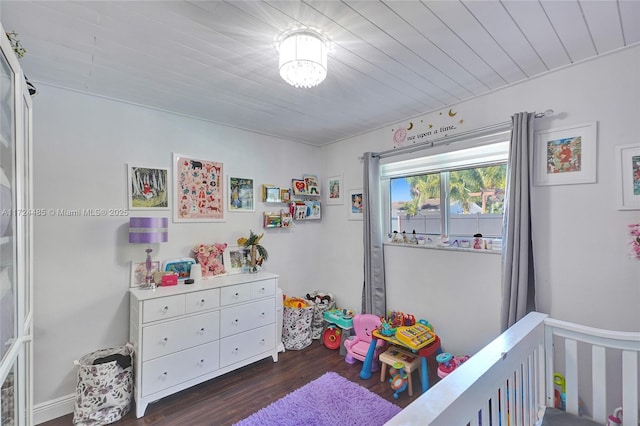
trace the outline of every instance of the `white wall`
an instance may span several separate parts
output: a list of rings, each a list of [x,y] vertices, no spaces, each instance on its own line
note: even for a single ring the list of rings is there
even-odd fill
[[[34,202],[36,209],[127,209],[127,164],[171,167],[172,152],[223,162],[225,174],[253,177],[256,184],[268,183],[289,187],[292,178],[300,178],[306,173],[321,175],[323,166],[318,148],[268,137],[146,108],[40,85],[38,94],[34,101]],[[128,291],[131,260],[144,260],[144,246],[128,244],[128,217],[53,217],[35,218],[34,242],[35,282],[34,398],[36,405],[75,393],[76,376],[72,361],[93,350],[123,344],[128,340]],[[300,295],[315,289],[313,270],[318,268],[319,254],[314,243],[321,235],[322,221],[295,223],[291,229],[266,229],[263,245],[269,250],[270,258],[265,264],[266,269],[280,274],[280,285],[286,293]],[[191,247],[200,242],[234,242],[252,229],[262,233],[262,211],[275,208],[258,202],[255,213],[225,212],[226,223],[169,223],[169,243],[154,246],[153,259],[162,260],[189,257]],[[136,211],[131,215],[170,215],[170,211],[160,212]]]
[[[464,131],[509,121],[512,114],[521,111],[544,111],[550,107],[556,112],[552,117],[537,120],[535,129],[549,129],[598,120],[598,181],[594,184],[536,187],[532,190],[533,228],[536,262],[538,310],[557,318],[599,327],[629,331],[640,331],[640,262],[628,257],[627,224],[640,222],[640,211],[617,211],[614,148],[617,144],[640,143],[640,46],[630,48],[539,77],[420,117],[407,118],[406,122],[382,128],[326,147],[326,176],[344,172],[347,187],[362,187],[362,167],[358,157],[367,151],[385,151],[393,148],[393,128],[407,127],[408,122],[438,122],[440,113],[446,113],[451,108],[466,120]],[[425,316],[437,329],[446,328],[448,335],[441,340],[448,351],[465,353],[485,344],[500,331],[492,322],[485,322],[490,334],[468,336],[465,324],[478,319],[484,312],[496,307],[487,300],[499,300],[501,296],[497,288],[478,299],[477,294],[460,289],[440,299],[441,306],[455,306],[460,316],[452,316],[428,303],[429,291],[442,288],[447,280],[442,271],[450,271],[453,282],[460,270],[467,267],[467,260],[455,252],[446,253],[398,247],[394,251],[405,251],[403,255],[386,256],[388,309],[405,310],[405,306],[413,306],[415,316]],[[325,251],[331,250],[329,267],[324,270],[326,281],[341,298],[338,303],[359,308],[363,276],[361,227],[330,216],[325,222]],[[435,257],[440,258],[438,276],[443,282],[434,283],[415,273],[416,268],[432,262]],[[477,266],[477,276],[495,276],[497,265],[492,262],[483,268]],[[412,283],[415,291],[407,292],[408,283]],[[455,330],[450,327],[451,321],[458,326]]]

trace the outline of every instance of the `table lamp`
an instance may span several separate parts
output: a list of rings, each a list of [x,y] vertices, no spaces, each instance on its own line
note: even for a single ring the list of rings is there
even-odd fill
[[[168,241],[168,218],[154,217],[131,217],[129,225],[129,242],[132,243],[148,244],[166,242]],[[152,249],[149,247],[145,250],[146,254],[146,284],[139,288],[150,289],[155,289],[156,286],[153,280],[151,271],[152,263],[151,257]]]

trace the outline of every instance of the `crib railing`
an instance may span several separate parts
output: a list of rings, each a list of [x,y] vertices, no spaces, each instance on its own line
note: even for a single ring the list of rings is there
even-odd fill
[[[580,387],[579,378],[585,381],[585,374],[578,374],[579,366],[586,370],[583,364],[591,362],[590,387],[592,398],[582,402],[592,410],[592,419],[601,424],[605,424],[612,407],[623,406],[623,425],[638,426],[638,355],[640,351],[640,333],[612,331],[583,326],[577,324],[546,318],[544,322],[545,326],[546,396],[546,406],[554,406],[554,387],[553,376],[556,371],[554,354],[564,354],[564,375],[566,387],[566,412],[579,415],[581,398],[586,398],[579,391]],[[618,376],[620,369],[612,363],[616,363],[621,352],[621,377],[615,377],[622,380],[622,389],[620,393],[608,387],[607,372],[613,372]],[[621,393],[622,401],[609,401],[612,396]]]
[[[592,397],[584,403],[590,407],[592,419],[604,425],[612,406],[623,405],[623,426],[638,426],[638,359],[640,351],[640,333],[603,330],[551,319],[544,314],[533,312],[512,326],[390,420],[386,425],[501,426],[533,426],[542,419],[544,407],[554,407],[554,375],[557,366],[564,375],[566,386],[566,411],[572,414],[580,414],[579,389],[591,377]],[[621,401],[612,401],[619,393]],[[585,361],[589,361],[590,367],[584,367]],[[607,377],[608,372],[614,372],[611,378]],[[590,355],[585,357],[581,354],[586,351]]]
[[[544,389],[539,385],[543,382],[544,372],[544,321],[547,315],[534,312],[529,314],[482,349],[445,378],[434,385],[429,391],[422,395],[386,424],[389,425],[441,425],[446,426],[463,425],[488,425],[533,426],[540,417],[540,407],[544,405]]]

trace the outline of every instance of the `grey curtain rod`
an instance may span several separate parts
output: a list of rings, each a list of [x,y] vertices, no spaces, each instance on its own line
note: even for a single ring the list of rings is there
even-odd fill
[[[389,156],[414,152],[426,148],[431,148],[444,143],[453,143],[466,138],[469,136],[477,136],[494,131],[506,130],[512,126],[511,121],[507,121],[459,133],[450,137],[441,137],[434,140],[399,148],[371,154],[375,157],[383,158]],[[534,118],[542,118],[552,115],[554,111],[549,109],[544,112],[536,113]],[[364,159],[361,155],[360,159]]]

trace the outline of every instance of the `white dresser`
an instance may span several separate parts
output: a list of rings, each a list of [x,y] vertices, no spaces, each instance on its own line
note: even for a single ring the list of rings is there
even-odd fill
[[[150,290],[130,289],[130,339],[134,347],[136,417],[142,417],[149,403],[246,365],[270,356],[277,362],[281,336],[277,319],[282,309],[282,297],[278,295],[277,275],[261,272],[256,274],[239,274],[212,278],[189,285],[182,284]]]

